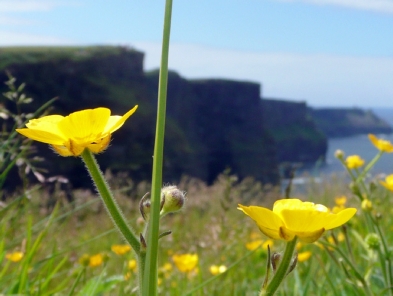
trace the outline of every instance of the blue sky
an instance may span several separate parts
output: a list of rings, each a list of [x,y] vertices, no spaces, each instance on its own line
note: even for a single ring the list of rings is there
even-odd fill
[[[393,107],[393,0],[174,0],[169,67],[186,78],[222,78],[254,81],[262,84],[261,97],[301,101],[307,101],[309,105],[316,107],[328,106],[347,107]],[[145,70],[157,68],[159,64],[164,6],[164,0],[94,0],[0,0],[0,46],[27,45],[128,45],[145,52]]]

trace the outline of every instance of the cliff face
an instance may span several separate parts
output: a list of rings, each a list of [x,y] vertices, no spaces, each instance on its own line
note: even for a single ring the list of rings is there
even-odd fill
[[[280,100],[262,99],[263,113],[266,127],[272,134],[277,145],[277,150],[279,162],[297,162],[312,163],[325,158],[327,147],[327,138],[323,132],[317,127],[309,113],[306,103],[302,102],[291,102]]]
[[[325,138],[318,132],[307,114],[305,104],[272,101],[260,99],[260,84],[217,79],[197,80],[187,80],[172,71],[169,76],[164,171],[164,182],[175,182],[184,174],[202,179],[210,183],[227,167],[240,177],[252,176],[265,183],[278,183],[278,162],[283,161],[316,161],[323,153]],[[32,111],[53,97],[59,97],[50,113],[65,115],[76,110],[106,106],[116,114],[121,114],[138,103],[139,109],[121,129],[115,133],[109,149],[97,157],[102,169],[126,170],[134,180],[150,180],[155,130],[158,71],[143,73],[143,52],[119,47],[93,47],[89,48],[0,49],[0,80],[7,81],[4,70],[8,70],[20,82],[27,82],[26,90],[35,100],[28,111]],[[47,145],[36,143],[40,154],[47,158],[45,163],[50,175],[66,174],[75,186],[84,186],[91,183],[79,158],[63,159],[50,151]],[[5,86],[1,86],[0,91],[6,91]]]
[[[370,110],[364,110],[357,108],[326,108],[314,109],[310,108],[310,113],[318,127],[329,137],[346,137],[360,134],[379,133],[389,134],[393,132],[392,127],[385,121],[378,117]]]

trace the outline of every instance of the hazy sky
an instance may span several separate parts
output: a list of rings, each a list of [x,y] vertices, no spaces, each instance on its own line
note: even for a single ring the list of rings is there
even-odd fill
[[[254,81],[262,84],[262,97],[301,101],[306,101],[313,107],[326,106],[393,107],[393,0],[173,0],[173,15],[169,67],[187,78],[223,78]],[[25,0],[0,0],[0,46],[21,45],[128,45],[145,52],[145,70],[157,68],[159,64],[165,0]]]

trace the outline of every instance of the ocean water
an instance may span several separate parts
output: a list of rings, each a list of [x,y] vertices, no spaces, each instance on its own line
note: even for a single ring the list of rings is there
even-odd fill
[[[318,178],[335,174],[345,173],[345,170],[339,160],[335,158],[334,154],[337,149],[343,150],[346,156],[357,154],[366,161],[366,164],[373,159],[379,151],[375,147],[369,140],[367,135],[359,135],[355,136],[342,138],[332,138],[328,140],[328,150],[326,156],[326,164],[318,164],[313,167],[301,169],[297,172],[298,179],[297,182],[301,183],[302,179],[301,176],[305,174]],[[385,153],[370,172],[372,175],[383,174],[393,174],[393,153]],[[368,108],[373,110],[376,115],[383,119],[393,127],[393,108]],[[393,134],[388,135],[382,134],[376,136],[392,142],[393,144]]]

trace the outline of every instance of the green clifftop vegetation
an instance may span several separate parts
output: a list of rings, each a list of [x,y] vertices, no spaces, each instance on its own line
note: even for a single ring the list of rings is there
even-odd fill
[[[346,137],[360,134],[377,133],[389,134],[393,132],[392,127],[385,121],[378,117],[370,110],[363,110],[359,108],[322,108],[314,109],[310,108],[310,113],[318,127],[329,137]]]
[[[318,130],[305,110],[307,105],[278,101],[262,100],[260,96],[260,85],[256,83],[217,79],[188,80],[171,71],[168,83],[168,114],[166,132],[164,174],[164,182],[174,182],[184,175],[193,176],[210,183],[228,167],[241,178],[251,176],[264,183],[278,183],[278,164],[283,161],[312,162],[324,156],[326,149],[326,137]],[[116,114],[122,114],[135,105],[139,105],[137,112],[115,136],[108,151],[98,156],[102,169],[110,168],[115,171],[127,171],[134,180],[150,180],[155,126],[158,71],[145,72],[143,68],[144,53],[131,48],[105,46],[101,47],[74,47],[0,48],[0,80],[7,81],[6,71],[10,72],[21,83],[25,81],[27,94],[35,99],[31,106],[32,111],[43,103],[54,97],[58,97],[51,112],[65,115],[77,110],[102,106],[108,107]],[[50,151],[47,145],[37,143],[40,155],[45,155],[48,174],[66,174],[75,186],[83,186],[90,182],[78,160],[70,158],[65,161]],[[284,119],[293,118],[289,125]],[[7,86],[3,85],[0,90],[4,92]]]

